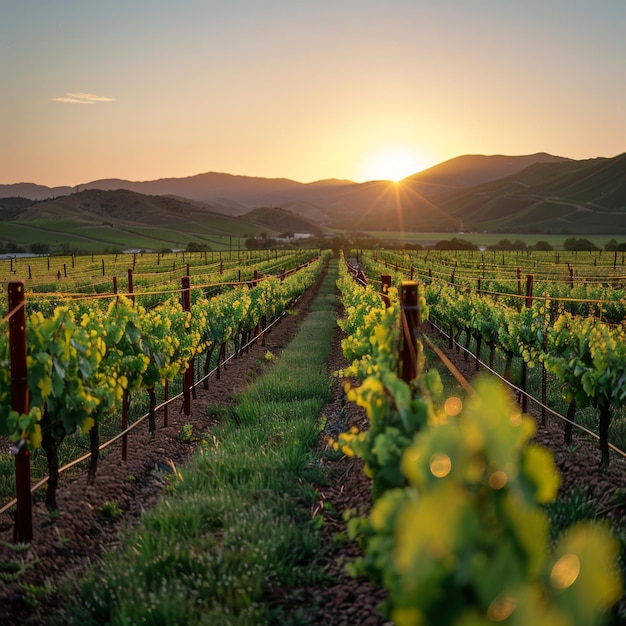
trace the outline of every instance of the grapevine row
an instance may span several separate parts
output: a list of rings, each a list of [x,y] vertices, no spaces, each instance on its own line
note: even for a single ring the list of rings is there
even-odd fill
[[[471,264],[467,258],[443,257],[435,259],[431,256],[385,251],[375,251],[372,256],[361,255],[362,264],[369,262],[385,268],[386,273],[391,268],[405,276],[421,280],[428,284],[433,283],[455,285],[467,291],[491,296],[510,306],[521,306],[525,297],[528,275],[532,275],[534,293],[550,300],[554,307],[560,306],[575,315],[595,316],[611,323],[621,323],[626,317],[626,269],[622,266],[615,270],[605,267],[590,266],[587,270],[579,267],[574,272],[574,267],[568,263],[564,274],[554,265],[534,265],[530,267],[501,265],[487,265],[483,262]]]
[[[618,546],[606,527],[580,524],[572,527],[552,546],[549,541],[549,522],[542,505],[556,496],[560,481],[552,456],[545,448],[529,443],[535,431],[534,421],[522,413],[500,386],[484,379],[475,384],[475,393],[466,399],[444,396],[437,372],[418,367],[418,375],[408,383],[398,376],[398,338],[402,312],[397,289],[389,289],[389,307],[385,309],[375,289],[356,284],[345,269],[338,282],[345,305],[345,317],[340,324],[348,334],[344,342],[344,353],[353,363],[338,375],[344,378],[358,378],[358,384],[346,382],[347,399],[365,408],[369,421],[368,431],[343,433],[332,446],[365,459],[365,471],[372,478],[375,501],[369,517],[351,519],[350,530],[361,541],[365,556],[353,565],[355,573],[364,573],[388,590],[384,611],[398,626],[424,624],[459,625],[492,623],[581,625],[598,623],[604,612],[621,597],[621,581],[617,572]],[[371,338],[365,351],[353,334]],[[423,295],[420,302],[422,319],[428,311]],[[421,353],[418,340],[415,351],[419,362]]]
[[[504,301],[462,286],[439,281],[432,281],[425,287],[432,320],[448,333],[450,344],[464,335],[467,348],[471,339],[476,342],[478,354],[483,344],[489,349],[489,367],[493,369],[494,358],[497,350],[505,355],[504,379],[511,381],[511,369],[513,358],[519,358],[523,362],[521,387],[525,391],[526,370],[539,363],[557,378],[564,398],[569,405],[565,439],[571,443],[571,424],[576,410],[591,406],[598,412],[601,455],[600,466],[605,468],[609,463],[609,426],[614,412],[626,408],[626,328],[623,323],[618,325],[610,324],[597,317],[585,317],[572,314],[547,296],[539,298],[527,298],[523,307],[507,306]]]
[[[8,436],[13,443],[15,452],[44,448],[51,473],[45,503],[50,510],[56,509],[57,448],[66,436],[76,431],[89,434],[92,446],[91,480],[95,476],[97,457],[98,425],[105,416],[119,413],[135,392],[146,389],[151,401],[150,432],[154,431],[154,388],[157,383],[169,381],[186,372],[193,372],[192,359],[206,353],[208,364],[212,351],[233,339],[238,346],[262,320],[272,320],[283,312],[313,281],[320,271],[323,256],[285,278],[268,277],[254,286],[237,286],[219,295],[206,298],[200,290],[185,311],[179,299],[171,298],[150,310],[121,295],[106,306],[79,301],[55,308],[49,316],[40,311],[31,314],[26,320],[27,372],[29,408],[21,414],[11,408],[10,346],[5,326],[0,334],[0,435]]]
[[[153,267],[146,262],[140,264],[123,257],[120,262],[101,258],[102,267],[97,263],[88,263],[79,256],[75,268],[63,273],[63,277],[53,282],[30,277],[30,263],[28,279],[23,270],[24,260],[12,279],[22,278],[26,282],[29,311],[36,307],[44,307],[48,310],[68,299],[72,299],[81,295],[118,293],[118,286],[124,290],[128,283],[128,291],[142,296],[141,304],[149,308],[166,299],[179,289],[181,277],[186,275],[191,277],[196,287],[211,295],[224,285],[241,282],[251,282],[265,275],[283,276],[319,255],[315,250],[300,250],[295,252],[258,256],[235,259],[219,259],[215,262],[203,263],[202,256],[188,254],[181,259],[174,257],[172,261],[164,260],[162,265]]]

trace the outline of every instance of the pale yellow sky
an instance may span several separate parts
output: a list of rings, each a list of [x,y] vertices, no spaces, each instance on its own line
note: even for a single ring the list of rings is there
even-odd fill
[[[3,92],[0,122],[0,183],[33,182],[50,186],[71,185],[112,177],[136,180],[189,176],[210,171],[262,177],[284,177],[306,182],[332,177],[358,181],[402,177],[461,154],[528,154],[541,151],[578,159],[615,155],[626,151],[625,101],[626,3],[621,0],[529,0],[525,2],[506,0],[373,1],[325,0],[314,3],[294,0],[211,2],[196,0],[114,0],[104,3],[64,0],[52,4],[28,0],[4,7],[0,30],[0,80]]]

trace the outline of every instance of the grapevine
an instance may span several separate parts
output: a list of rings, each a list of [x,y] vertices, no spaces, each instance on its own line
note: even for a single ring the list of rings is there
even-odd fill
[[[535,430],[534,421],[523,415],[498,384],[486,379],[476,383],[473,397],[443,399],[438,379],[423,371],[409,385],[397,379],[393,359],[378,352],[393,352],[393,345],[372,340],[350,373],[359,376],[362,384],[348,387],[347,398],[364,407],[371,424],[365,433],[346,432],[330,444],[365,459],[367,473],[372,477],[375,502],[369,517],[350,520],[351,533],[361,541],[365,556],[351,567],[386,587],[389,594],[383,610],[398,625],[444,624],[459,625],[494,623],[583,625],[600,623],[603,613],[619,599],[622,587],[617,568],[618,546],[608,527],[596,524],[575,526],[552,547],[548,538],[548,520],[542,506],[555,497],[560,479],[550,452],[530,442]],[[532,344],[532,358],[539,358],[549,316],[539,307],[516,316],[510,309],[508,325]],[[357,331],[370,337],[383,336],[386,326],[373,315],[371,325]],[[367,298],[367,293],[361,288],[341,287],[349,307],[358,308],[357,289]],[[519,344],[510,350],[523,351]]]
[[[183,311],[179,302],[171,298],[148,310],[121,295],[103,307],[102,300],[89,304],[82,300],[55,307],[50,316],[39,310],[29,316],[26,323],[28,383],[31,409],[27,415],[19,415],[8,409],[11,387],[8,364],[9,346],[6,332],[0,333],[0,434],[7,435],[11,441],[32,450],[42,447],[48,459],[49,475],[46,504],[51,511],[57,508],[55,496],[58,478],[58,447],[66,436],[75,432],[90,434],[92,461],[89,472],[90,480],[95,478],[98,444],[98,424],[103,417],[121,411],[123,400],[144,387],[150,396],[149,430],[154,433],[154,386],[161,381],[170,381],[187,370],[192,359],[214,345],[228,342],[257,325],[262,316],[273,316],[290,305],[296,296],[310,285],[320,270],[324,258],[320,257],[315,262],[304,266],[281,281],[271,277],[252,287],[239,287],[210,298],[196,296],[191,312]]]

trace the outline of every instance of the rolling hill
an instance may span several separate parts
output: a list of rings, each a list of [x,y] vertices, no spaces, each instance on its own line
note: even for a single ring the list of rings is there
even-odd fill
[[[454,158],[395,183],[388,181],[355,182],[331,179],[306,184],[284,178],[270,179],[211,172],[188,177],[137,182],[114,179],[104,179],[80,185],[79,191],[57,198],[50,204],[40,203],[20,213],[15,207],[0,210],[0,219],[19,220],[58,216],[68,219],[95,221],[128,220],[153,226],[169,225],[176,230],[194,232],[192,225],[222,218],[240,218],[253,229],[257,226],[275,231],[315,232],[314,228],[356,231],[394,231],[437,232],[482,231],[502,233],[539,232],[549,234],[626,234],[626,154],[610,158],[575,160],[543,153],[521,156],[493,155],[467,155]],[[22,183],[18,185],[0,185],[0,195],[40,198],[47,192],[52,196],[67,188],[48,188]],[[120,191],[133,192],[151,200],[139,200],[137,196],[119,195],[120,206],[105,206],[97,193]],[[253,211],[272,206],[271,218],[264,212]]]
[[[440,199],[439,206],[448,214],[462,223],[465,230],[485,230],[493,232],[534,232],[578,234],[626,233],[626,153],[612,158],[602,158],[579,161],[565,161],[558,163],[537,163],[511,176],[455,192]]]
[[[317,226],[296,215],[279,208],[258,209],[249,213],[247,217],[234,217],[215,212],[203,203],[166,196],[150,196],[127,190],[106,191],[94,189],[82,191],[50,200],[34,201],[21,198],[0,198],[0,221],[3,221],[1,240],[17,243],[37,242],[52,245],[66,242],[75,247],[90,249],[101,247],[180,248],[191,242],[208,245],[213,249],[222,249],[229,246],[231,237],[243,239],[264,233],[271,238],[286,230],[311,233],[320,231]]]

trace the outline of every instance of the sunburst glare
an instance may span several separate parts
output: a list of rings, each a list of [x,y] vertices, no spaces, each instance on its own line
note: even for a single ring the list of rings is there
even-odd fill
[[[365,181],[374,180],[390,180],[394,182],[398,182],[404,178],[425,169],[427,165],[425,156],[413,148],[400,146],[389,146],[380,149],[368,155],[363,163],[361,179]]]

